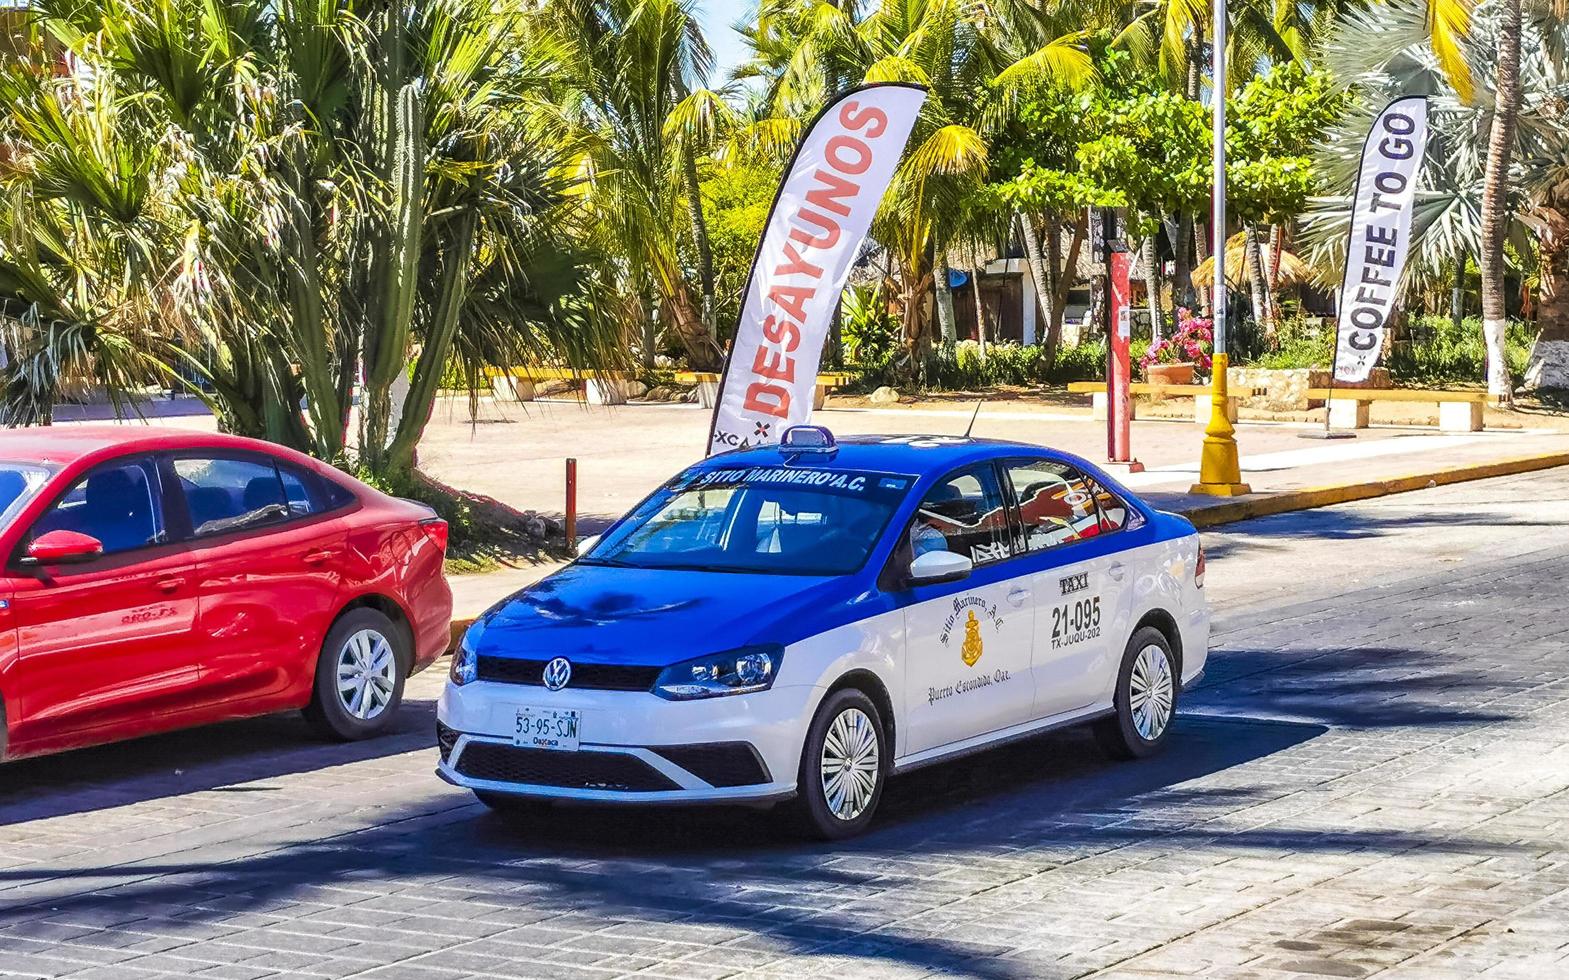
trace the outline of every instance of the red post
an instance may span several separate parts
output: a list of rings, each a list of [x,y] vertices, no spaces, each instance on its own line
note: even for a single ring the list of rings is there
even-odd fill
[[[575,548],[577,543],[577,460],[569,457],[566,461],[565,478],[565,508],[564,533],[568,549]]]
[[[1111,294],[1107,376],[1108,460],[1113,463],[1125,464],[1130,472],[1139,472],[1144,468],[1133,459],[1131,452],[1131,419],[1132,415],[1130,346],[1131,334],[1130,270],[1133,256],[1128,251],[1111,251],[1108,256],[1109,261]]]

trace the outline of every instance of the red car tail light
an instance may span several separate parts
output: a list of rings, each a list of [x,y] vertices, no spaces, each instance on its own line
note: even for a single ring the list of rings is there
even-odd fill
[[[445,554],[448,545],[449,535],[449,529],[446,521],[439,518],[428,518],[420,522],[419,526],[421,531]]]
[[[1195,569],[1194,578],[1195,586],[1201,589],[1204,587],[1204,583],[1206,567],[1206,556],[1204,548],[1200,544]]]

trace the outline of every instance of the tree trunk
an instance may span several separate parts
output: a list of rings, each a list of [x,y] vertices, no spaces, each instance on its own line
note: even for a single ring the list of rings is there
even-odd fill
[[[939,326],[940,340],[944,348],[951,349],[957,344],[957,331],[948,260],[946,252],[941,249],[935,249],[933,260],[933,279],[935,291],[936,314]]]
[[[976,320],[977,338],[981,354],[985,355],[987,349],[989,332],[987,312],[980,287],[980,270],[971,270],[971,282],[976,312]]]
[[[1525,376],[1525,386],[1529,389],[1569,390],[1569,181],[1565,181],[1535,213],[1544,226],[1539,239],[1540,277],[1537,322],[1540,331]]]
[[[661,294],[661,309],[669,315],[669,321],[685,351],[692,370],[705,372],[716,370],[721,362],[721,351],[713,335],[702,321],[700,311],[695,308],[685,285],[679,278],[679,271],[674,271],[674,280]]]
[[[714,319],[715,276],[709,233],[703,211],[695,153],[688,140],[682,151],[684,180],[689,216],[691,221],[695,248],[697,252],[701,290],[701,319],[710,336],[717,338],[717,331]]]
[[[1274,326],[1269,317],[1260,244],[1256,226],[1250,223],[1244,226],[1245,244],[1244,249],[1245,263],[1250,289],[1251,302],[1255,321],[1261,328],[1268,347],[1273,350],[1277,343]]]
[[[1487,347],[1488,392],[1505,405],[1512,405],[1512,383],[1505,354],[1507,322],[1504,245],[1509,221],[1510,166],[1516,135],[1521,96],[1520,65],[1522,34],[1522,0],[1501,0],[1495,87],[1496,103],[1489,141],[1482,202],[1482,247],[1480,256],[1484,338]]]
[[[1192,304],[1191,265],[1189,258],[1189,242],[1191,238],[1191,219],[1185,214],[1163,215],[1163,224],[1173,248],[1174,258],[1173,291],[1173,302],[1176,307],[1191,308]]]
[[[904,269],[905,278],[903,320],[905,356],[911,369],[911,377],[918,381],[924,381],[929,343],[928,332],[929,321],[928,308],[932,282],[932,273],[914,269]]]
[[[1075,282],[1080,253],[1088,232],[1086,217],[1082,209],[1076,216],[1067,253],[1056,279],[1056,291],[1052,307],[1053,316],[1048,325],[1048,337],[1054,337],[1052,350],[1056,350],[1056,343],[1060,340],[1068,294]]]
[[[1164,334],[1164,315],[1161,296],[1162,280],[1159,264],[1157,233],[1152,230],[1145,238],[1141,246],[1142,258],[1145,268],[1146,278],[1147,306],[1151,319],[1152,343],[1160,340]]]
[[[1466,282],[1467,256],[1463,251],[1456,257],[1456,265],[1450,297],[1450,315],[1454,327],[1458,332],[1463,326],[1465,307],[1465,290]]]
[[[1039,326],[1049,329],[1049,313],[1046,276],[1040,243],[1034,228],[1033,221],[1023,213],[1016,213],[1016,219],[1024,249],[1026,265],[1035,291]],[[1048,349],[1047,354],[1048,368],[1055,355],[1055,349]],[[1036,339],[1037,343],[1041,343],[1041,334],[1038,328]]]
[[[1272,318],[1278,317],[1278,304],[1277,300],[1285,238],[1284,230],[1281,225],[1271,223],[1269,231],[1270,254],[1267,278],[1268,301],[1270,305]]]
[[[1054,212],[1047,214],[1043,256],[1043,267],[1048,291],[1042,306],[1045,312],[1044,331],[1046,349],[1048,353],[1048,363],[1054,362],[1060,344],[1063,315],[1063,293],[1062,286],[1064,275],[1061,251],[1061,216]]]

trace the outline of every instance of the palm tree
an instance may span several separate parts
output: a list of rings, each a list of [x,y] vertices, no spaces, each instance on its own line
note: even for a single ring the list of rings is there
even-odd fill
[[[713,306],[712,258],[701,260],[702,300],[695,300],[679,255],[679,235],[691,227],[700,256],[708,253],[706,229],[696,195],[698,147],[714,133],[699,124],[706,115],[711,122],[720,100],[701,89],[713,59],[693,14],[694,0],[551,0],[542,6],[543,40],[557,52],[559,119],[587,183],[586,203],[602,247],[627,295],[657,300],[694,368],[706,370],[716,367],[722,354],[706,316]]]
[[[1512,403],[1513,387],[1505,354],[1507,322],[1504,245],[1509,215],[1510,172],[1521,104],[1520,64],[1523,23],[1521,0],[1500,0],[1494,83],[1495,105],[1489,141],[1482,201],[1482,238],[1480,256],[1483,328],[1487,349],[1489,393],[1504,403]]]
[[[977,210],[980,188],[989,160],[988,136],[1002,123],[1016,94],[1048,78],[1070,85],[1085,84],[1095,73],[1079,27],[1057,34],[1038,5],[1015,0],[969,3],[958,0],[884,0],[880,3],[769,0],[763,4],[756,30],[749,35],[756,57],[739,74],[765,82],[768,115],[739,134],[738,140],[753,149],[779,151],[833,93],[858,82],[909,81],[926,85],[930,93],[905,160],[896,175],[873,227],[872,236],[891,252],[899,271],[907,353],[917,356],[928,345],[932,320],[940,322],[945,339],[954,337],[946,273],[949,251],[957,244],[1006,221]],[[1037,247],[1039,230],[1027,225]]]

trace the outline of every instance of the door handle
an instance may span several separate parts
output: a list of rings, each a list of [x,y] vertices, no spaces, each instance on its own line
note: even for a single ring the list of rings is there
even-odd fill
[[[320,550],[312,552],[306,554],[303,559],[306,564],[313,565],[320,565],[336,556],[336,551],[332,550]]]
[[[159,590],[165,593],[172,593],[176,591],[184,585],[186,580],[182,577],[172,577],[159,580],[155,585]]]
[[[1030,598],[1031,594],[1030,590],[1022,588],[1016,588],[1008,593],[1006,597],[1010,603],[1017,607],[1021,606]]]
[[[1115,563],[1108,568],[1108,574],[1113,580],[1120,581],[1124,578],[1125,572],[1125,566],[1121,563]]]

